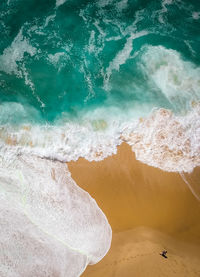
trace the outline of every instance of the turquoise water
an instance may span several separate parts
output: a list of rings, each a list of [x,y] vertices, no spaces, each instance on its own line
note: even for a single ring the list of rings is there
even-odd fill
[[[161,46],[165,49],[175,50],[182,62],[191,62],[194,68],[199,66],[200,62],[199,52],[200,48],[200,1],[148,1],[124,0],[120,1],[104,0],[95,1],[55,0],[50,1],[22,0],[2,0],[0,6],[0,102],[3,107],[8,103],[0,120],[2,124],[28,122],[53,123],[65,113],[68,118],[74,117],[78,118],[88,110],[94,110],[98,107],[116,107],[123,113],[132,107],[137,107],[139,116],[151,111],[152,107],[163,107],[179,112],[189,108],[191,97],[183,100],[179,97],[169,98],[168,92],[164,92],[151,76],[152,68],[148,69],[143,58],[148,51],[151,59],[158,51],[151,52],[147,47]],[[161,52],[155,67],[161,68],[164,63],[168,63],[168,57],[163,61]],[[173,82],[182,82],[181,77],[174,73]],[[23,112],[12,103],[20,103],[26,108]],[[199,92],[195,87],[195,100],[199,99]],[[179,91],[175,94],[183,93]]]
[[[199,163],[200,143],[200,133],[198,104],[200,99],[200,1],[165,0],[139,1],[117,0],[80,1],[64,0],[40,1],[6,0],[0,4],[0,30],[1,34],[0,47],[0,147],[10,155],[32,154],[62,161],[76,160],[81,156],[91,160],[98,160],[117,152],[117,146],[125,140],[132,146],[137,158],[146,163],[171,171],[189,171]]]

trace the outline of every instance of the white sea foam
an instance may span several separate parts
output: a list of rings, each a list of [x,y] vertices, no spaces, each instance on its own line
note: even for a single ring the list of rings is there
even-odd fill
[[[57,8],[65,3],[67,0],[56,0],[56,8]]]
[[[32,156],[10,156],[7,152],[3,156],[0,154],[0,219],[1,230],[0,235],[0,248],[5,250],[0,252],[0,276],[52,276],[56,275],[63,276],[79,276],[84,270],[87,265],[98,262],[106,253],[110,247],[111,237],[111,229],[106,218],[90,195],[77,186],[71,177],[66,164],[39,158]]]
[[[14,124],[18,122],[19,121],[23,122],[32,121],[33,118],[37,119],[35,120],[39,119],[39,113],[36,109],[31,106],[25,105],[20,104],[22,103],[8,102],[3,102],[5,103],[0,104],[0,130],[2,130],[2,126],[8,122],[9,122],[12,124]]]
[[[40,107],[44,108],[45,106],[44,102],[42,101],[35,91],[35,87],[29,76],[28,72],[27,71],[24,62],[21,66],[21,71],[23,78],[24,76],[25,84],[30,87],[31,90],[33,95],[37,100],[40,105]]]
[[[53,14],[48,16],[47,16],[45,20],[44,27],[44,28],[48,26],[49,23],[55,19],[56,15],[56,13]]]
[[[65,55],[65,53],[63,52],[59,52],[55,53],[53,56],[53,54],[49,54],[48,57],[51,63],[55,65],[57,65],[59,62],[61,57]]]
[[[175,109],[176,110],[188,110],[192,101],[198,101],[200,98],[200,68],[189,62],[183,60],[180,55],[177,51],[165,48],[161,46],[148,46],[142,59],[144,63],[144,67],[142,68],[146,73],[148,79],[153,81]]]
[[[7,74],[11,74],[13,73],[20,77],[22,77],[23,72],[20,68],[17,63],[23,60],[24,54],[27,53],[33,57],[36,53],[36,48],[31,45],[28,40],[29,39],[24,38],[22,33],[22,29],[21,28],[19,32],[17,35],[11,44],[11,45],[6,48],[3,53],[0,57],[0,71],[6,72]]]
[[[116,4],[117,11],[121,12],[128,7],[128,0],[122,0]]]
[[[22,208],[14,202],[9,201],[8,197],[2,192],[0,192],[0,226],[1,230],[0,235],[0,244],[2,251],[0,253],[0,273],[1,277],[37,276],[39,277],[58,276],[64,277],[66,276],[80,276],[87,265],[87,257],[68,248],[43,232],[33,223],[27,218]]]
[[[88,46],[89,44],[88,49],[89,53],[91,53],[95,52],[96,48],[95,43],[95,32],[93,29],[90,33],[90,36]]]
[[[161,24],[164,24],[165,22],[164,16],[167,12],[168,11],[167,6],[171,5],[173,2],[173,0],[163,0],[161,3],[162,9],[157,12],[159,12],[159,16],[158,19]]]
[[[86,58],[84,57],[83,56],[84,60],[84,61],[80,68],[80,70],[83,74],[84,75],[84,79],[88,87],[89,92],[85,99],[83,100],[86,102],[90,99],[95,96],[95,93],[93,89],[93,85],[92,76],[90,71],[88,67],[88,62]]]
[[[114,59],[111,61],[107,69],[106,68],[106,73],[104,79],[104,86],[105,90],[109,90],[109,81],[113,70],[119,71],[120,66],[126,63],[126,62],[130,57],[131,53],[133,49],[133,43],[134,39],[136,39],[142,36],[143,36],[147,35],[147,31],[143,31],[133,34],[131,34],[131,36],[127,38],[127,40],[122,50],[118,52]]]
[[[136,158],[141,161],[148,164],[162,169],[166,171],[191,172],[193,168],[200,165],[200,105],[197,105],[194,109],[185,116],[175,116],[170,110],[160,109],[155,111],[147,118],[140,120],[136,128],[132,130],[128,128],[124,130],[123,137],[132,147],[133,150],[136,154]]]
[[[194,57],[196,56],[196,52],[195,51],[192,47],[190,41],[186,40],[184,40],[184,41],[191,53]]]
[[[112,119],[105,121],[105,118],[101,116],[95,119],[89,118],[89,113],[87,118],[86,116],[81,123],[75,122],[65,122],[64,115],[62,121],[58,125],[58,126],[24,125],[20,127],[15,127],[14,130],[12,126],[4,125],[1,129],[0,140],[2,144],[2,150],[6,152],[11,153],[14,155],[22,153],[31,154],[48,158],[57,159],[63,161],[77,160],[80,156],[84,156],[89,160],[99,160],[103,158],[104,153],[111,154],[116,152],[116,146],[119,142],[118,128],[119,122]]]
[[[11,45],[7,47],[4,51],[2,55],[0,55],[0,71],[2,71],[8,74],[12,74],[14,73],[17,77],[22,78],[24,78],[25,84],[30,87],[34,96],[40,104],[43,108],[45,105],[41,100],[39,96],[35,93],[35,90],[34,85],[30,78],[23,60],[24,60],[24,56],[27,52],[30,56],[34,56],[37,52],[36,48],[31,45],[28,39],[23,36],[23,29],[21,28],[19,32],[11,44]]]
[[[200,12],[194,11],[192,14],[193,19],[197,20],[200,19]]]
[[[69,60],[69,56],[67,55],[66,51],[64,52],[58,52],[54,54],[49,54],[48,57],[48,61],[53,65],[54,65],[59,72],[63,67],[65,67],[68,60]]]
[[[97,0],[97,2],[96,2],[98,6],[98,7],[103,8],[107,6],[108,5],[112,4],[113,0]]]

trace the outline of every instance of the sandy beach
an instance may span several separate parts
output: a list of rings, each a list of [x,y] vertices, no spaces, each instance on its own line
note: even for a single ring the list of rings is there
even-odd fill
[[[108,277],[113,276],[117,277],[132,276],[200,276],[200,203],[194,196],[191,191],[178,173],[173,173],[165,172],[153,167],[148,166],[136,160],[134,154],[131,150],[130,146],[124,143],[118,149],[118,153],[99,162],[89,162],[82,158],[75,162],[70,162],[68,165],[73,178],[80,187],[87,191],[96,201],[106,215],[113,230],[113,237],[111,249],[104,259],[100,263],[88,267],[83,276],[88,277],[104,276]],[[183,174],[190,183],[198,194],[198,187],[195,185],[200,185],[199,170],[198,168],[191,174]],[[168,257],[167,260],[158,254],[166,248]]]

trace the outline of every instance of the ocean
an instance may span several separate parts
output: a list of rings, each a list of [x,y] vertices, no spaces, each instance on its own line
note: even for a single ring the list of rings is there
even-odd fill
[[[106,217],[91,197],[77,186],[71,177],[65,162],[83,157],[90,161],[99,161],[117,152],[117,147],[124,141],[131,145],[137,159],[149,165],[171,172],[191,172],[200,162],[200,2],[195,0],[188,1],[184,0],[63,0],[2,0],[0,4],[0,166],[1,227],[0,243],[5,249],[5,253],[0,254],[0,276],[80,276],[88,263],[96,263],[106,254],[110,246],[112,232]],[[10,250],[20,248],[23,254],[18,264],[14,265],[17,255]],[[34,267],[30,261],[28,253],[40,260]],[[63,265],[55,256],[60,254],[60,259],[67,259],[69,264]],[[5,217],[10,228],[5,227]],[[45,252],[46,259],[42,258]]]

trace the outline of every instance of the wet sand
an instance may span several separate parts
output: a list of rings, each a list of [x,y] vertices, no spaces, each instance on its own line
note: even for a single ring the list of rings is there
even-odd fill
[[[113,230],[113,239],[111,249],[104,259],[96,265],[88,266],[85,272],[82,276],[87,277],[106,276],[124,277],[135,276],[141,277],[152,276],[200,276],[200,203],[194,196],[191,191],[178,173],[169,173],[146,165],[136,160],[130,146],[124,143],[118,149],[118,153],[99,162],[89,162],[82,158],[75,162],[70,162],[68,165],[73,178],[80,187],[89,192],[106,215]],[[200,187],[200,170],[196,169],[194,173],[190,175],[186,174],[184,176],[192,185],[198,194],[198,182]],[[168,251],[168,259],[163,258],[158,253],[165,249]]]

